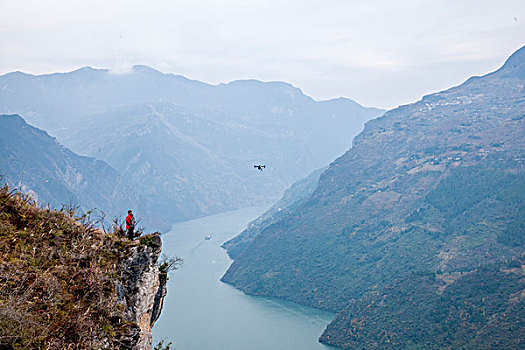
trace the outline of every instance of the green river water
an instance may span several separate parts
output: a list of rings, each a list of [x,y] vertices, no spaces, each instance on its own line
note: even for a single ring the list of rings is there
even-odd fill
[[[232,261],[220,246],[224,242],[241,232],[247,223],[264,212],[265,207],[252,207],[175,224],[170,232],[163,236],[163,250],[167,255],[183,257],[185,264],[178,270],[171,273],[168,283],[168,290],[161,316],[153,328],[154,345],[161,339],[172,342],[177,350],[269,350],[273,349],[302,350],[334,349],[318,343],[317,339],[335,315],[326,312],[275,299],[248,296],[227,284],[221,283],[220,279]],[[210,240],[203,239],[207,235],[213,236]]]

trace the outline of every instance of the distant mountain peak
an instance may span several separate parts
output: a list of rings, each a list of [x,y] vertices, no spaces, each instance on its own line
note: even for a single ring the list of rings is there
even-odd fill
[[[6,78],[7,76],[16,77],[29,77],[34,75],[20,71],[12,71],[14,72],[9,72],[5,74]]]
[[[21,123],[25,123],[25,121],[20,115],[16,114],[0,114],[0,120],[2,119],[12,121],[16,121]]]
[[[106,72],[110,71],[108,69],[94,68],[90,66],[86,66],[79,68],[69,73],[74,74],[90,74],[100,72]],[[53,74],[68,74],[67,72],[65,73],[50,73]]]
[[[148,66],[144,65],[134,65],[132,68],[132,72],[135,73],[142,73],[156,75],[164,75],[166,74],[162,72]]]
[[[506,61],[502,68],[512,68],[525,64],[525,46],[523,46],[512,54]]]
[[[239,79],[227,83],[223,83],[216,85],[219,87],[225,87],[229,89],[241,90],[252,89],[264,89],[265,91],[280,92],[285,94],[293,98],[298,97],[302,97],[311,100],[311,98],[303,93],[301,89],[289,83],[281,81],[263,81],[256,79]]]
[[[267,82],[256,79],[237,79],[239,80],[234,80],[227,83],[220,84],[218,85],[235,86],[243,86],[241,87],[250,86],[260,86],[264,85],[268,86],[272,86],[287,87],[296,89],[301,90],[289,83],[281,81],[267,81]]]
[[[361,107],[365,107],[353,100],[345,97],[337,97],[331,99],[319,101],[319,102],[323,103],[342,104],[347,104]]]
[[[82,67],[74,71],[93,71],[98,70],[90,66],[85,66],[83,67]]]

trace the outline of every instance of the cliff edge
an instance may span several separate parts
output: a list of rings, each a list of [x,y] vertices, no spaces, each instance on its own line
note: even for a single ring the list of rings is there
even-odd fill
[[[138,240],[138,244],[131,247],[131,252],[128,258],[122,262],[121,268],[123,279],[116,279],[117,293],[117,303],[125,308],[125,319],[130,320],[138,325],[137,332],[129,333],[128,338],[130,341],[130,349],[135,349],[140,350],[152,348],[152,337],[151,328],[154,324],[160,315],[164,298],[167,292],[166,279],[160,278],[159,268],[157,262],[162,250],[162,245],[160,237],[157,233],[149,236],[145,236]]]
[[[58,210],[39,208],[31,198],[3,186],[0,190],[0,349],[11,349],[71,348],[80,349],[152,349],[151,328],[160,315],[163,299],[166,294],[166,278],[162,277],[157,261],[161,253],[162,243],[158,234],[146,235],[132,242],[122,236],[118,227],[107,233],[95,228],[87,215],[79,215],[69,208]]]

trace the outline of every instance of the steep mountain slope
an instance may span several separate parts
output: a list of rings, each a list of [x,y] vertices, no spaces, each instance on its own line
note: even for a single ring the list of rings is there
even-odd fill
[[[326,167],[315,171],[307,177],[296,182],[288,189],[285,192],[282,198],[262,215],[248,224],[246,229],[242,231],[239,235],[224,243],[222,247],[226,249],[230,257],[234,259],[267,227],[289,214],[292,210],[301,204],[303,200],[309,197],[317,187],[320,175],[326,170]]]
[[[64,205],[80,206],[84,211],[96,208],[106,213],[109,219],[115,216],[124,216],[128,208],[134,208],[142,219],[141,225],[163,229],[168,227],[166,219],[154,215],[150,202],[146,199],[139,197],[121,178],[118,172],[103,161],[92,158],[80,156],[61,145],[44,131],[29,125],[18,115],[0,115],[0,158],[1,174],[7,183],[20,189],[26,193],[31,193],[41,206],[49,204],[52,208]]]
[[[0,77],[0,111],[19,113],[36,126],[43,127],[75,152],[104,160],[117,170],[143,194],[157,203],[159,212],[178,220],[251,205],[276,201],[290,184],[341,155],[350,145],[351,140],[362,128],[364,122],[381,114],[381,110],[363,107],[350,100],[342,98],[328,101],[316,102],[291,85],[278,82],[265,83],[253,80],[238,81],[214,86],[159,72],[144,66],[135,66],[130,74],[116,75],[104,70],[85,68],[70,73],[35,76],[19,73],[11,73]],[[253,164],[264,163],[268,166],[263,173],[254,172]]]
[[[525,158],[525,47],[510,57],[502,68],[491,74],[470,79],[460,86],[425,97],[421,101],[389,111],[382,117],[367,123],[363,132],[355,138],[352,149],[338,159],[322,174],[316,191],[290,214],[263,230],[235,261],[222,279],[251,294],[274,296],[332,311],[341,311],[353,300],[362,298],[369,291],[388,286],[397,280],[411,280],[414,276],[442,274],[450,282],[455,273],[474,273],[477,267],[504,261],[525,254],[525,181],[523,165]],[[330,343],[334,333],[342,337],[349,328],[334,326],[330,337],[322,340]],[[501,330],[515,341],[512,328]],[[345,348],[362,348],[352,342],[343,344]],[[495,293],[489,292],[490,297],[503,298]],[[523,332],[524,325],[522,320],[517,326]],[[525,287],[520,276],[520,289]]]
[[[439,274],[424,274],[393,282],[383,288],[370,292],[341,311],[320,338],[321,342],[328,343],[344,349],[368,349],[372,348],[391,349],[410,349],[414,348],[437,349],[522,349],[525,335],[525,328],[523,322],[525,318],[525,270],[525,258],[518,259],[493,265],[483,266],[469,273]]]

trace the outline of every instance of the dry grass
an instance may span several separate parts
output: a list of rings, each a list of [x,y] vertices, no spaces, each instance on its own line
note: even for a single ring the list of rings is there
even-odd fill
[[[119,339],[136,325],[115,320],[121,320],[122,312],[117,304],[114,282],[120,275],[119,264],[129,253],[129,248],[136,243],[129,241],[117,233],[122,228],[116,227],[108,233],[95,229],[92,224],[68,209],[56,210],[38,208],[31,198],[2,186],[0,190],[0,349],[89,349],[102,347],[119,348]]]

